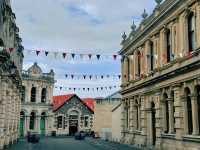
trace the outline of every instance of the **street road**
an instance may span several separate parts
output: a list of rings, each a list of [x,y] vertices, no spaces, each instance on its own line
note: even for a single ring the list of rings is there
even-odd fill
[[[40,142],[36,144],[27,143],[24,139],[19,140],[19,142],[18,143],[11,146],[8,150],[138,150],[138,149],[124,145],[106,142],[105,141],[97,140],[92,139],[88,138],[85,140],[80,141],[78,140],[74,140],[74,138],[68,138],[70,137],[63,138],[65,137],[59,138],[61,137],[51,138],[47,138],[49,137],[40,139]]]

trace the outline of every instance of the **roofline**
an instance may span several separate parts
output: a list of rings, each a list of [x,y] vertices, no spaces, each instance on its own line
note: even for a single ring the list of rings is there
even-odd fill
[[[71,94],[73,95],[69,98],[69,102],[73,97],[77,97],[89,110],[93,113],[95,112],[85,103],[84,102],[82,99],[75,94]],[[55,112],[59,110],[57,109],[59,109],[64,105],[66,101],[56,109],[52,111]],[[60,95],[61,96],[67,96],[65,95]],[[70,94],[69,93],[69,95],[70,95]],[[59,96],[59,95],[58,95],[58,96]]]
[[[120,107],[122,103],[120,103],[112,109],[111,112],[113,112],[118,108]]]

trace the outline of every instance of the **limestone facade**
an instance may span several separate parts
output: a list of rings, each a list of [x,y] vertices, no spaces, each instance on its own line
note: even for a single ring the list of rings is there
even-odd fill
[[[141,147],[152,147],[156,149],[172,150],[197,149],[200,147],[200,74],[200,0],[166,0],[162,3],[159,1],[153,13],[148,18],[146,12],[143,15],[143,20],[137,29],[133,23],[132,27],[132,31],[129,36],[123,35],[122,48],[120,52],[122,56],[122,88],[121,92],[122,96],[122,142],[135,145]]]
[[[54,77],[54,73],[52,69],[49,73],[43,73],[41,69],[37,64],[38,63],[34,63],[27,71],[23,71],[22,74],[22,95],[21,102],[20,123],[20,137],[22,137],[26,136],[29,131],[31,132],[33,131],[38,133],[42,135],[50,135],[53,128],[53,109],[52,105],[53,103],[53,99]]]
[[[11,6],[9,0],[1,0],[0,3],[0,149],[2,149],[17,141],[18,137],[19,118],[21,93],[21,87],[22,81],[21,76],[21,72],[23,57],[23,52],[22,54],[23,47],[21,44],[21,39],[19,36],[19,30],[15,23],[15,15],[12,11]],[[10,48],[14,49],[11,54],[8,49]]]

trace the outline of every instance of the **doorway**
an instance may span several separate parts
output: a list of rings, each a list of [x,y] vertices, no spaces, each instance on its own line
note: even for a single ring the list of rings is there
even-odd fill
[[[69,135],[71,136],[75,135],[76,132],[78,132],[78,120],[70,120],[69,123]]]
[[[20,137],[24,137],[24,128],[25,116],[24,112],[20,112]]]
[[[46,117],[45,119],[46,115],[44,111],[41,115],[40,125],[41,135],[45,135],[46,131],[45,133],[46,127],[46,121],[45,123]]]

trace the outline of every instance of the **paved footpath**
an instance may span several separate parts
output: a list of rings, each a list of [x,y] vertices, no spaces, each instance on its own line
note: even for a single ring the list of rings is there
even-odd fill
[[[74,138],[68,138],[70,137],[64,138],[57,137],[55,138],[47,138],[49,137],[40,139],[40,142],[36,144],[27,143],[24,139],[18,140],[20,141],[16,144],[11,146],[8,150],[140,150],[138,149],[124,145],[106,142],[101,140],[88,139],[80,141],[78,140],[74,140]]]

